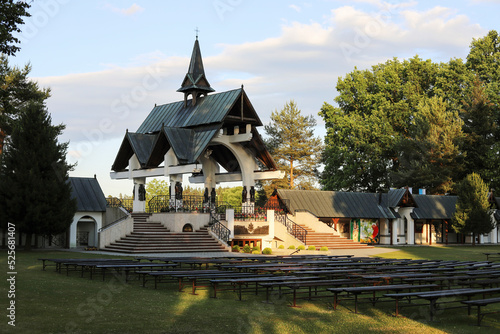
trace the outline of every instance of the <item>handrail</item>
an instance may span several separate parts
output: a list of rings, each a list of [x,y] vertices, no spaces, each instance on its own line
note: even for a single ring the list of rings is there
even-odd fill
[[[230,236],[230,230],[219,221],[212,212],[212,210],[211,209],[210,216],[210,220],[208,229],[216,235],[218,239],[227,244],[229,240]]]
[[[129,215],[121,218],[120,218],[105,226],[100,228],[98,231],[99,232],[101,232],[109,228],[122,222],[126,220],[131,216]]]
[[[283,224],[287,229],[287,232],[291,234],[294,237],[305,244],[306,244],[307,234],[307,230],[302,227],[290,219],[289,219],[287,214],[286,213],[286,212],[281,213],[277,211],[275,211],[275,219],[279,222]]]

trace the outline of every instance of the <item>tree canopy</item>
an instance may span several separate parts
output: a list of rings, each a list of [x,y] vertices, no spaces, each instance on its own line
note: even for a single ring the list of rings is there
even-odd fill
[[[21,48],[15,44],[20,42],[18,38],[14,37],[14,34],[22,31],[22,30],[18,27],[24,23],[23,18],[32,16],[27,11],[30,7],[29,3],[25,1],[3,0],[0,3],[0,16],[1,20],[0,29],[0,53],[8,55],[13,55]]]
[[[443,194],[452,191],[453,184],[482,164],[480,174],[494,187],[500,187],[500,181],[496,171],[500,165],[499,141],[500,115],[499,111],[500,57],[499,36],[492,30],[487,36],[472,42],[470,52],[465,63],[460,59],[452,59],[446,63],[437,63],[417,57],[401,60],[395,58],[366,70],[355,69],[344,77],[339,78],[336,87],[339,93],[335,99],[336,107],[325,102],[319,113],[324,119],[327,132],[323,157],[324,169],[321,179],[322,187],[327,190],[365,191],[373,192],[395,187],[410,186],[428,189],[431,194]],[[467,158],[480,155],[481,159]]]

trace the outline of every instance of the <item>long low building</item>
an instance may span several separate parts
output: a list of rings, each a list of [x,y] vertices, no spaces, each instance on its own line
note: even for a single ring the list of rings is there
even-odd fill
[[[278,189],[274,197],[285,207],[292,219],[298,224],[305,225],[314,230],[329,231],[352,240],[364,243],[386,245],[405,245],[463,243],[472,243],[472,236],[454,232],[451,227],[452,217],[455,211],[457,197],[419,194],[413,194],[411,188],[393,189],[386,193],[369,193]],[[500,198],[491,195],[490,199],[496,226],[490,233],[477,236],[476,243],[499,243],[500,233],[498,226],[500,222]]]

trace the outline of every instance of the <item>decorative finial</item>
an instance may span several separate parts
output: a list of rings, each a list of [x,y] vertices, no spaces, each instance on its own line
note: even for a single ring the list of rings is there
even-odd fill
[[[243,83],[241,86],[242,90],[244,87]]]
[[[198,40],[198,36],[199,30],[197,26],[195,30],[196,34],[196,40]]]

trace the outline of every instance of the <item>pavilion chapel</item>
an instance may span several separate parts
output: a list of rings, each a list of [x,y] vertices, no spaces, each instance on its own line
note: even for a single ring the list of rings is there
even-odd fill
[[[148,177],[168,177],[170,184],[170,195],[179,197],[182,191],[183,174],[189,174],[189,183],[203,186],[207,198],[214,197],[216,185],[223,182],[242,182],[245,197],[242,202],[250,202],[255,191],[255,181],[272,179],[283,177],[257,130],[262,124],[243,87],[224,92],[215,93],[205,74],[198,38],[196,38],[188,70],[178,90],[183,96],[182,100],[171,103],[156,105],[135,133],[127,131],[112,167],[111,179],[133,179],[134,187],[133,212],[145,212],[144,189]]]

